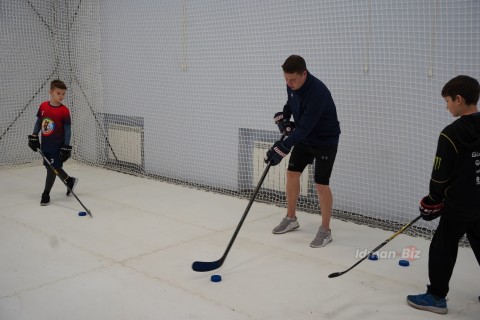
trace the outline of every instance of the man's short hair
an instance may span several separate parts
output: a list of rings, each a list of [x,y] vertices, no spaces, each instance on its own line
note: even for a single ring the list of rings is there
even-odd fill
[[[58,89],[67,90],[67,87],[63,81],[59,80],[53,80],[50,85],[50,90]]]
[[[448,81],[444,86],[441,92],[442,97],[449,97],[454,98],[458,95],[463,97],[466,104],[470,105],[472,104],[476,105],[478,103],[480,91],[480,86],[479,82],[475,79],[469,76],[464,75],[460,75]]]
[[[286,73],[302,73],[307,70],[306,63],[304,59],[301,56],[297,55],[290,55],[286,60],[282,66],[283,71]]]

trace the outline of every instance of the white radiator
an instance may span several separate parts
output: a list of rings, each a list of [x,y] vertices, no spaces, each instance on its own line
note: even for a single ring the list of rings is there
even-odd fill
[[[142,165],[142,138],[143,128],[136,126],[132,126],[117,124],[109,124],[108,131],[109,142],[115,154],[115,157],[109,147],[109,159],[122,161],[134,164]]]
[[[279,165],[270,167],[269,171],[263,183],[262,188],[285,192],[286,176],[286,172],[290,155],[290,153]],[[253,185],[256,186],[262,175],[265,169],[266,165],[264,162],[264,158],[267,151],[273,144],[269,143],[254,141],[253,158]],[[308,188],[309,170],[310,166],[307,166],[304,171],[301,177],[300,196],[308,196]]]

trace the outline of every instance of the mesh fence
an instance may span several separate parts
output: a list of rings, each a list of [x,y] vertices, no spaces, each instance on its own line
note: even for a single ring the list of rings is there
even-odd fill
[[[265,166],[262,160],[265,149],[279,137],[272,120],[274,113],[281,110],[286,100],[285,86],[280,66],[289,54],[299,54],[305,57],[309,71],[327,84],[337,105],[342,134],[331,182],[334,198],[334,217],[392,230],[416,218],[418,200],[427,193],[431,167],[439,131],[452,120],[439,93],[444,83],[460,73],[480,78],[479,1],[335,1],[203,1],[24,0],[0,2],[0,71],[0,166],[5,168],[23,164],[40,163],[37,155],[26,146],[26,136],[31,133],[39,104],[48,99],[49,81],[59,78],[69,86],[65,103],[71,109],[73,132],[73,158],[82,163],[239,197],[249,198]],[[256,200],[284,207],[284,163],[270,172]],[[314,213],[319,213],[312,168],[307,168],[298,209]],[[430,238],[436,222],[421,221],[409,233]]]

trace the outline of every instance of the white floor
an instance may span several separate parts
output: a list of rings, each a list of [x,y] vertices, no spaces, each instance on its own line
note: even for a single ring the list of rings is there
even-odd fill
[[[399,257],[374,261],[366,260],[349,272],[337,278],[328,278],[329,273],[345,270],[357,261],[356,252],[376,247],[393,233],[335,220],[331,221],[334,241],[325,248],[313,249],[308,246],[319,226],[320,216],[299,212],[300,230],[282,235],[272,235],[271,230],[283,217],[285,209],[258,203],[254,204],[223,266],[212,272],[198,273],[191,270],[192,261],[214,261],[221,257],[249,201],[131,176],[68,162],[65,170],[80,179],[76,193],[95,218],[77,216],[82,208],[75,198],[65,196],[65,187],[57,180],[51,195],[53,204],[45,207],[39,205],[46,170],[41,166],[0,170],[0,319],[70,320],[173,319],[480,319],[480,269],[470,248],[461,248],[451,284],[448,304],[449,313],[443,316],[413,309],[404,303],[406,295],[425,292],[427,281],[428,240],[401,235],[381,249],[385,251],[398,252],[413,246],[420,251],[420,258],[412,261],[409,267],[398,266]],[[216,283],[210,281],[211,274],[221,274],[223,281]]]

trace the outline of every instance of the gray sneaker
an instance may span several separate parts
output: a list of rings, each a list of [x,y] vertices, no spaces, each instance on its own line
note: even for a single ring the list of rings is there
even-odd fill
[[[321,226],[320,226],[316,236],[310,244],[310,247],[314,248],[318,248],[326,246],[326,245],[332,241],[331,230],[326,230]]]
[[[280,223],[279,225],[274,228],[272,232],[275,234],[282,234],[295,229],[299,228],[299,224],[296,217],[294,218],[285,217]]]

